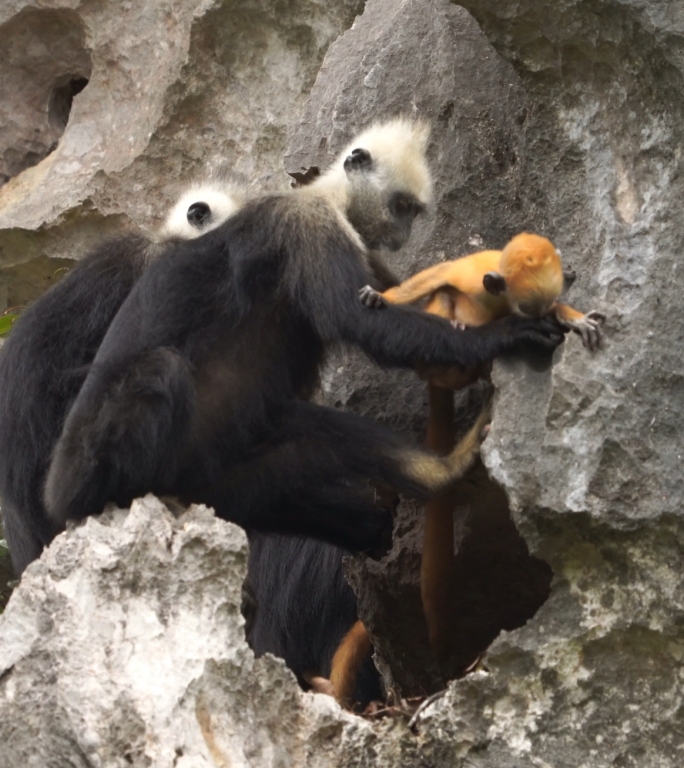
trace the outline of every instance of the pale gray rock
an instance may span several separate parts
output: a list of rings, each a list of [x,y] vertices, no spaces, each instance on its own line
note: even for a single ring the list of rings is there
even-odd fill
[[[289,124],[310,89],[329,44],[348,27],[363,7],[363,0],[342,0],[335,2],[278,3],[273,0],[152,0],[142,3],[118,2],[79,3],[72,0],[46,0],[38,6],[25,0],[9,0],[0,6],[0,125],[0,182],[11,177],[0,189],[0,311],[32,301],[68,266],[104,235],[129,227],[155,227],[186,180],[220,161],[245,175],[254,190],[285,188],[288,183],[281,161]],[[87,86],[74,97],[66,126],[62,125],[71,81],[88,78]]]
[[[257,660],[245,643],[240,601],[247,560],[246,537],[240,528],[215,518],[211,510],[195,506],[175,518],[158,499],[148,495],[125,510],[112,509],[58,536],[42,557],[28,568],[0,620],[0,768],[130,768],[283,768],[366,768],[481,766],[520,768],[524,766],[633,765],[676,766],[681,744],[682,675],[672,675],[672,659],[682,659],[684,645],[664,642],[660,632],[634,629],[606,635],[593,631],[591,640],[569,642],[560,629],[573,615],[570,609],[559,619],[552,601],[547,602],[529,625],[498,642],[488,661],[490,672],[478,672],[457,683],[408,724],[406,717],[374,724],[343,711],[326,695],[302,693],[284,663],[267,655]],[[615,684],[630,675],[626,660],[639,672],[632,686]],[[540,631],[549,641],[540,649]],[[612,694],[600,701],[601,689]]]
[[[154,496],[135,501],[130,510],[113,510],[59,536],[41,558],[28,568],[0,620],[0,767],[34,766],[38,768],[129,768],[206,768],[217,766],[264,768],[289,765],[333,765],[332,753],[343,754],[346,740],[354,738],[357,748],[373,736],[369,724],[341,711],[330,697],[303,693],[283,662],[267,655],[256,661],[244,638],[244,621],[240,613],[241,587],[247,564],[246,536],[240,528],[219,520],[205,507],[192,507],[177,520]]]

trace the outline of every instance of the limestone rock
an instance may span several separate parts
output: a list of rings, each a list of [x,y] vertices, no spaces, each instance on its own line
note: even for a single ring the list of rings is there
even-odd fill
[[[490,673],[478,672],[450,686],[447,694],[425,708],[410,726],[404,718],[374,724],[342,711],[328,696],[302,693],[284,663],[267,655],[256,660],[244,641],[244,622],[239,609],[247,559],[246,537],[239,528],[219,520],[205,507],[192,507],[177,519],[152,495],[123,510],[112,509],[57,537],[40,559],[28,567],[0,622],[0,768],[34,767],[115,768],[274,768],[282,766],[309,768],[500,766],[520,767],[538,763],[559,766],[625,764],[676,766],[681,745],[681,677],[671,675],[672,659],[682,659],[682,644],[668,643],[654,630],[615,631],[586,643],[565,640],[558,628],[573,617],[570,610],[561,618],[550,600],[529,625],[499,642],[489,660]],[[634,668],[633,686],[615,684],[618,679],[629,679]],[[552,639],[540,651],[539,632]],[[611,695],[599,704],[602,689]]]
[[[25,0],[7,0],[0,9],[0,125],[0,183],[10,177],[0,189],[0,311],[35,299],[67,267],[105,234],[130,226],[155,227],[186,179],[221,161],[245,175],[255,190],[287,186],[287,177],[280,169],[289,124],[312,84],[328,45],[350,24],[363,5],[362,0],[289,4],[257,0],[147,0],[143,3],[118,2],[78,3],[73,0],[47,0],[37,6]]]
[[[43,557],[28,568],[0,621],[0,762],[1,768],[76,766],[182,768],[233,766],[333,765],[308,756],[332,745],[338,750],[351,733],[367,737],[371,727],[341,710],[328,696],[302,693],[284,663],[269,656],[256,660],[244,640],[244,621],[240,613],[241,586],[246,572],[247,546],[243,530],[215,518],[207,508],[193,507],[176,520],[154,496],[134,502],[130,511],[113,510],[57,537]]]
[[[433,121],[429,158],[434,177],[435,203],[427,218],[417,220],[408,247],[387,257],[403,278],[431,264],[487,247],[501,247],[514,233],[541,226],[529,218],[523,181],[526,155],[527,102],[520,82],[510,66],[497,57],[470,14],[444,0],[406,1],[370,0],[356,25],[331,46],[298,123],[293,127],[285,168],[292,174],[304,174],[310,167],[324,167],[362,125],[397,114],[420,115]],[[526,545],[512,524],[505,495],[482,472],[459,485],[459,598],[452,612],[461,640],[448,677],[468,666],[503,628],[513,629],[529,619],[548,594],[550,571],[544,563],[529,557]],[[350,568],[350,578],[360,597],[360,610],[380,653],[392,671],[387,683],[412,695],[441,689],[446,682],[429,653],[420,597],[421,510],[414,505],[405,505],[396,524],[394,549],[382,563],[356,561]],[[410,371],[381,372],[359,353],[346,352],[333,361],[323,381],[327,403],[353,409],[383,420],[423,441],[426,420],[425,385]],[[459,419],[466,424],[479,407],[479,400],[465,394],[459,400]],[[469,504],[472,496],[479,498],[477,510]]]

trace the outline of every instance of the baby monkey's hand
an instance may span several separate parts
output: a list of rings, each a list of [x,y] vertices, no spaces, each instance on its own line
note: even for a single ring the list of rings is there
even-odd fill
[[[590,350],[594,351],[599,348],[601,340],[601,324],[605,321],[606,317],[603,313],[596,311],[590,311],[580,318],[568,320],[569,319],[559,318],[560,323],[581,336],[583,345]]]

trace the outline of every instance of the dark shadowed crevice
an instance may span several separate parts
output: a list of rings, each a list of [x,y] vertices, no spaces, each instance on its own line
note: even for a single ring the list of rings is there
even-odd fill
[[[73,102],[74,97],[82,91],[83,91],[89,82],[87,78],[76,75],[67,75],[56,82],[51,93],[48,108],[48,119],[51,126],[56,130],[60,130],[63,132],[67,125]]]
[[[502,631],[510,631],[525,625],[549,597],[553,571],[546,562],[530,554],[527,544],[514,524],[505,491],[488,475],[480,461],[451,491],[454,507],[454,558],[447,579],[444,625],[448,640],[438,658],[431,651],[420,591],[421,556],[425,510],[418,504],[405,505],[395,528],[395,542],[392,552],[380,563],[356,558],[349,562],[346,573],[359,598],[359,614],[368,627],[379,655],[385,682],[405,696],[429,694],[444,688],[448,681],[464,676]],[[464,433],[481,409],[483,389],[477,386],[457,394],[457,422]],[[392,571],[393,579],[386,579],[387,570]]]
[[[453,492],[459,503],[455,512],[455,558],[451,578],[452,589],[449,616],[450,635],[453,639],[448,660],[441,666],[445,681],[461,676],[503,630],[509,631],[522,626],[531,619],[550,594],[552,571],[547,563],[529,554],[528,547],[512,520],[506,495],[499,485],[489,478],[483,465],[479,463],[465,479],[459,482]]]

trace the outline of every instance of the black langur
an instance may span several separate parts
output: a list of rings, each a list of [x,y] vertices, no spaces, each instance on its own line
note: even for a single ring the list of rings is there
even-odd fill
[[[371,128],[359,136],[324,175],[302,189],[255,199],[216,229],[192,241],[173,245],[139,280],[110,327],[61,433],[46,480],[45,501],[55,524],[99,513],[109,500],[124,505],[147,491],[213,506],[219,515],[250,529],[313,536],[356,551],[381,547],[391,526],[391,514],[375,506],[367,482],[422,497],[447,485],[469,465],[479,444],[477,439],[465,450],[441,458],[409,444],[393,431],[358,416],[305,402],[316,383],[327,346],[341,342],[354,343],[382,365],[413,366],[418,362],[467,366],[484,362],[524,341],[553,349],[562,339],[556,327],[546,321],[512,317],[478,328],[458,332],[446,321],[410,307],[393,305],[378,313],[356,299],[371,274],[368,249],[398,250],[407,240],[414,220],[430,200],[430,176],[425,157],[428,128],[400,118]]]
[[[63,527],[48,517],[43,504],[43,487],[51,455],[69,409],[85,378],[87,370],[113,318],[148,264],[159,257],[172,239],[190,239],[219,225],[245,201],[239,184],[226,172],[218,170],[188,189],[170,212],[155,241],[138,234],[127,234],[104,241],[80,261],[56,284],[23,312],[0,352],[0,498],[5,532],[15,573],[18,577]]]

